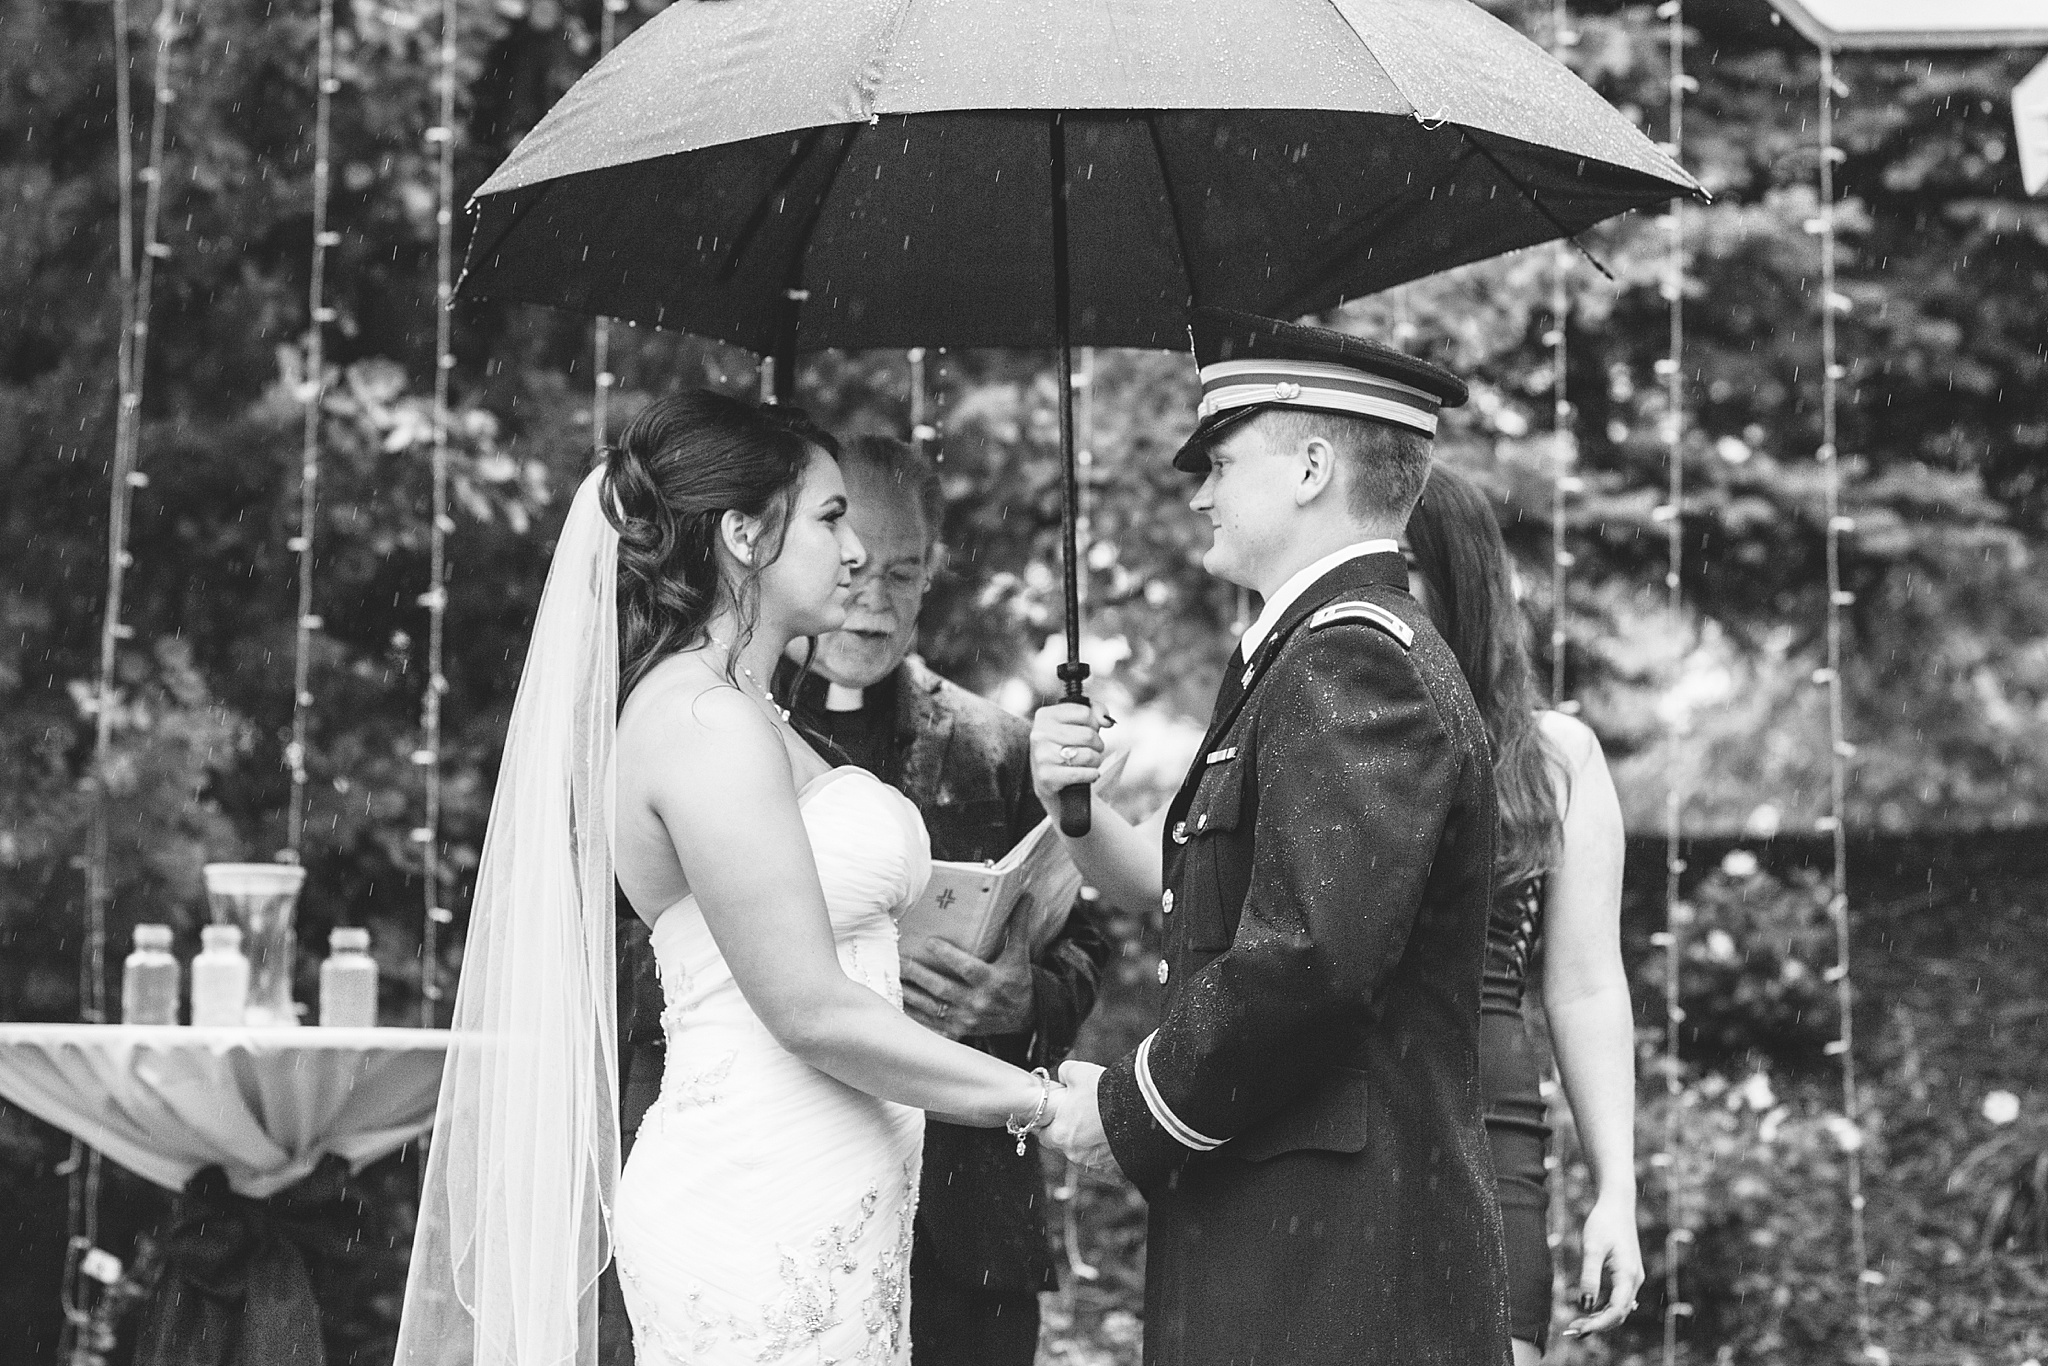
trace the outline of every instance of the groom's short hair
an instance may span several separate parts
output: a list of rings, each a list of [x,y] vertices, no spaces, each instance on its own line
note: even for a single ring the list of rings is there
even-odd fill
[[[1269,439],[1296,444],[1318,437],[1327,441],[1336,453],[1343,470],[1343,488],[1351,514],[1364,521],[1405,523],[1421,494],[1429,474],[1433,450],[1433,438],[1420,431],[1359,416],[1330,411],[1276,406],[1262,410],[1256,419],[1267,428]]]

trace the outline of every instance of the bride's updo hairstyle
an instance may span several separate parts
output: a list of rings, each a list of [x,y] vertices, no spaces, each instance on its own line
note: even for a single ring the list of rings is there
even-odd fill
[[[642,409],[606,453],[605,512],[620,535],[617,592],[621,662],[619,697],[622,704],[649,670],[671,655],[704,643],[710,619],[729,601],[739,613],[741,639],[725,643],[737,654],[752,631],[756,579],[776,559],[804,470],[814,446],[837,459],[837,443],[797,408],[761,406],[701,388],[657,399]],[[722,518],[729,510],[764,521],[753,564],[736,581],[724,581],[717,556]]]

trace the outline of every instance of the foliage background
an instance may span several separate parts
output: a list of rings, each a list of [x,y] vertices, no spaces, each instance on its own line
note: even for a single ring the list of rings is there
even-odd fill
[[[190,6],[178,26],[144,435],[114,759],[95,775],[88,710],[100,615],[116,334],[114,81],[126,78],[149,110],[150,9],[136,6],[135,69],[113,71],[107,7],[51,0],[0,1],[0,1019],[75,1017],[84,831],[92,782],[115,801],[116,953],[137,920],[168,920],[195,949],[202,861],[270,855],[282,842],[302,340],[309,235],[311,4]],[[2040,53],[1847,57],[1841,63],[1845,499],[1850,503],[1852,826],[1895,836],[1858,863],[1859,952],[1876,962],[1865,1066],[1878,1088],[1876,1242],[1903,1270],[1874,1290],[1889,1328],[1945,1360],[2021,1361],[2042,1351],[2043,1247],[2026,1223],[2028,1160],[2042,1149],[2040,1077],[2014,1068],[2028,1015],[2012,949],[2039,892],[2025,832],[2048,817],[2048,598],[2040,554],[2048,527],[2048,208],[2021,196],[2007,93]],[[1578,435],[1565,656],[1571,691],[1608,745],[1634,826],[1655,829],[1669,772],[1683,773],[1691,829],[1749,838],[1772,870],[1704,892],[1700,959],[1679,1099],[1645,1104],[1646,1151],[1674,1103],[1696,1225],[1687,1343],[1698,1360],[1808,1361],[1843,1345],[1826,1066],[1812,1051],[1833,1025],[1784,975],[1826,963],[1795,868],[1826,798],[1827,744],[1818,691],[1824,527],[1817,447],[1814,55],[1757,0],[1694,0],[1686,158],[1717,199],[1687,213],[1686,619],[1661,609],[1665,228],[1640,215],[1587,234],[1613,281],[1575,266],[1569,386]],[[390,1022],[411,1018],[419,982],[416,770],[433,312],[435,4],[354,0],[341,6],[328,354],[336,370],[326,410],[305,943],[344,921],[373,927]],[[529,619],[560,515],[592,442],[587,321],[485,304],[460,308],[444,900],[461,912]],[[1202,541],[1164,456],[1185,428],[1194,378],[1185,356],[1101,353],[1089,388],[1090,654],[1138,728],[1170,750],[1205,711],[1240,603],[1194,563]],[[1052,381],[1043,355],[945,354],[933,367],[954,562],[930,607],[924,649],[943,670],[1020,706],[1048,686],[1057,500]],[[1496,490],[1541,640],[1550,634],[1549,250],[1441,276],[1351,307],[1337,321],[1433,354],[1476,382],[1441,447]],[[472,188],[595,56],[596,2],[461,0],[459,187]],[[15,1229],[0,1279],[0,1362],[48,1359],[62,1216],[53,1132],[0,1106],[0,1228]],[[1138,1234],[1128,1192],[1084,1191],[1087,1251],[1106,1268],[1048,1350],[1129,1360]],[[1663,28],[1647,4],[1579,5],[1572,65],[1662,137]],[[751,359],[689,338],[615,333],[616,415],[679,385],[752,386]],[[907,429],[903,356],[815,357],[801,377],[805,404],[842,431]],[[336,1360],[381,1360],[407,1233],[404,1161],[376,1170],[384,1259],[328,1327]],[[1123,975],[1090,1046],[1108,1051],[1145,1018],[1148,925],[1125,915]],[[1630,962],[1643,968],[1662,911],[1657,868],[1632,881]],[[118,1178],[108,1208],[112,1246],[156,1217],[152,1193]],[[1996,1086],[2021,1097],[2022,1121],[1991,1133],[1973,1098]],[[1549,5],[1499,0],[1488,7],[1548,39]],[[1981,832],[1955,846],[1912,842],[1922,831]],[[1748,1104],[1763,1074],[1789,1112]],[[1660,1170],[1645,1167],[1646,1212],[1659,1208]],[[1642,1018],[1662,1020],[1647,977]]]

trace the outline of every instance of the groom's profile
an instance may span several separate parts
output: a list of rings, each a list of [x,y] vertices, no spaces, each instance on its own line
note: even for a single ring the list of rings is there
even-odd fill
[[[1136,1050],[1101,1072],[1068,1064],[1078,1103],[1047,1137],[1057,1146],[1113,1160],[1149,1200],[1145,1359],[1149,1366],[1425,1366],[1509,1361],[1501,1232],[1481,1114],[1477,1050],[1480,986],[1496,818],[1486,732],[1454,658],[1411,595],[1397,540],[1427,477],[1438,409],[1464,402],[1465,386],[1446,371],[1345,333],[1202,309],[1193,327],[1203,391],[1198,426],[1173,463],[1204,480],[1190,505],[1216,528],[1205,568],[1264,597],[1264,608],[1230,659],[1202,748],[1149,845],[1098,800],[1093,833],[1069,844],[1084,872],[1109,900],[1157,895],[1164,917],[1163,1020]],[[1042,710],[1034,727],[1034,777],[1043,800],[1090,772],[1100,745],[1096,719],[1076,704]]]

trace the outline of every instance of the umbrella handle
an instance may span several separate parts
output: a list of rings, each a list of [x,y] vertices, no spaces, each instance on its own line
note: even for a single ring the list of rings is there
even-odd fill
[[[1059,829],[1064,836],[1079,838],[1088,835],[1092,826],[1092,795],[1090,784],[1078,783],[1063,788],[1060,793]],[[1087,705],[1088,700],[1081,687],[1090,670],[1088,664],[1075,660],[1071,660],[1058,666],[1057,673],[1065,685],[1063,702]]]
[[[1089,785],[1076,783],[1061,790],[1060,797],[1060,830],[1063,835],[1077,838],[1086,836],[1090,831],[1092,824],[1092,793]]]

